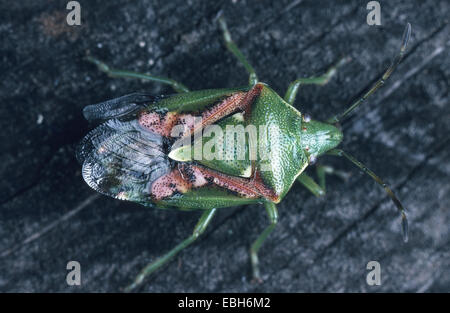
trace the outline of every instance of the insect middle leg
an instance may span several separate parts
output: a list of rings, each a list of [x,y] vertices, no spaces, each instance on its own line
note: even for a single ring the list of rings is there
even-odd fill
[[[261,246],[266,239],[275,227],[278,221],[278,212],[275,204],[271,202],[266,202],[265,207],[267,212],[271,223],[259,236],[254,242],[251,246],[250,251],[253,275],[253,279],[258,282],[262,282],[260,274],[258,256],[258,252]]]
[[[210,222],[216,211],[217,210],[213,208],[205,211],[200,218],[194,229],[192,235],[187,238],[168,252],[163,256],[157,260],[147,265],[138,275],[135,279],[133,283],[128,286],[123,290],[128,293],[140,285],[141,285],[145,277],[149,275],[172,259],[176,254],[185,248],[192,243],[203,233]]]
[[[284,97],[285,101],[292,105],[294,103],[299,87],[303,84],[313,84],[324,85],[329,82],[329,81],[336,73],[338,68],[342,66],[350,61],[350,57],[345,57],[341,59],[337,63],[328,69],[326,73],[320,76],[314,77],[304,78],[300,78],[292,82],[289,86]]]
[[[168,78],[162,77],[146,74],[129,71],[110,68],[107,64],[91,56],[87,56],[86,60],[96,65],[97,65],[98,69],[106,74],[111,77],[130,78],[134,78],[148,80],[161,83],[170,85],[176,92],[181,93],[185,92],[189,92],[188,88],[182,84],[174,80]]]
[[[255,71],[246,58],[239,49],[236,45],[232,39],[227,26],[225,20],[221,14],[219,14],[218,21],[221,29],[223,33],[224,40],[227,48],[243,65],[249,74],[249,85],[251,86],[255,85],[258,81],[258,79]]]

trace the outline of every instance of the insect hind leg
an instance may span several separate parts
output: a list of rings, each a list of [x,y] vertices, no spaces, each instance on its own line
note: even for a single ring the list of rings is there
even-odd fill
[[[140,73],[124,70],[113,69],[103,62],[91,56],[87,56],[86,60],[96,65],[98,69],[106,74],[111,77],[130,78],[134,78],[148,80],[165,84],[170,85],[176,92],[180,93],[189,92],[188,88],[182,84],[170,78],[160,77],[152,75]]]
[[[131,284],[124,289],[125,292],[129,292],[141,285],[146,277],[171,260],[175,255],[195,241],[205,230],[209,224],[217,209],[212,208],[207,210],[202,214],[191,235],[176,246],[160,258],[155,261],[150,263],[142,270]]]

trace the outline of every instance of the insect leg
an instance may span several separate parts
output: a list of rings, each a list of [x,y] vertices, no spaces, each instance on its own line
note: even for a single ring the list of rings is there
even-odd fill
[[[325,184],[326,178],[325,180],[326,175],[335,175],[339,177],[344,180],[348,180],[350,174],[346,172],[334,169],[333,167],[320,164],[316,166],[316,171],[318,178],[320,187],[322,188],[325,193],[326,189],[326,182]]]
[[[97,65],[98,69],[106,74],[111,77],[130,78],[134,78],[148,80],[161,83],[170,85],[176,92],[181,93],[185,92],[189,92],[188,88],[182,84],[174,80],[168,78],[155,76],[152,75],[123,70],[119,70],[111,68],[103,62],[97,59],[87,55],[86,60],[96,65]]]
[[[253,275],[254,280],[258,282],[262,282],[260,275],[259,267],[258,263],[258,254],[257,256],[258,251],[265,240],[273,230],[278,220],[278,212],[275,204],[271,202],[266,202],[265,207],[267,212],[271,223],[259,236],[253,243],[251,246],[250,251]]]
[[[406,50],[407,45],[410,37],[411,31],[411,26],[408,22],[403,34],[400,50],[393,60],[390,66],[371,88],[361,98],[356,101],[348,108],[343,112],[330,118],[325,122],[330,123],[337,123],[341,121],[351,113],[355,109],[377,90],[384,85],[385,81],[389,78],[402,59]]]
[[[253,67],[251,66],[246,58],[239,49],[233,41],[229,32],[227,25],[223,16],[219,13],[218,21],[221,29],[223,33],[224,40],[227,48],[243,65],[249,74],[249,85],[251,86],[255,85],[258,81],[256,73]]]
[[[399,211],[402,219],[402,229],[404,242],[408,242],[408,223],[407,218],[406,211],[400,201],[386,183],[385,183],[373,172],[369,169],[363,164],[357,160],[352,156],[340,149],[333,149],[329,151],[328,150],[327,154],[338,156],[343,156],[346,158],[365,173],[367,174],[381,186],[382,186],[388,195],[394,203]]]
[[[324,184],[323,187],[315,182],[311,177],[304,172],[297,177],[298,181],[312,193],[316,196],[319,197],[325,195],[325,188]],[[324,179],[322,183],[325,183]],[[320,180],[320,175],[319,178]]]
[[[131,284],[124,289],[125,292],[129,292],[141,285],[146,276],[150,275],[152,273],[160,267],[165,264],[169,261],[179,252],[195,241],[205,230],[215,213],[217,209],[209,209],[204,212],[200,218],[194,229],[193,234],[187,238],[168,252],[163,256],[157,260],[149,264],[141,271],[132,284]]]
[[[329,81],[336,73],[338,68],[350,61],[350,57],[345,57],[340,59],[337,63],[328,69],[326,73],[320,76],[316,77],[304,78],[300,78],[292,82],[289,86],[283,99],[290,104],[293,104],[295,100],[299,87],[303,84],[317,84],[322,86],[329,82]]]

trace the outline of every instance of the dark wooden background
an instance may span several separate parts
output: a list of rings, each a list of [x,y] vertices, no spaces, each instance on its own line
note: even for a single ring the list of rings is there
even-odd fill
[[[260,79],[282,94],[291,80],[322,73],[341,56],[348,55],[353,59],[326,87],[309,86],[302,88],[294,106],[318,119],[324,119],[344,108],[376,80],[398,49],[406,21],[412,23],[412,35],[407,56],[387,85],[343,124],[345,138],[342,146],[391,184],[409,211],[411,233],[409,244],[402,244],[398,214],[383,190],[344,160],[328,157],[320,161],[353,173],[347,182],[329,176],[327,196],[317,199],[297,183],[279,206],[280,223],[260,252],[263,285],[252,284],[248,247],[269,222],[261,205],[221,209],[204,236],[167,266],[153,275],[139,291],[155,292],[425,292],[450,291],[450,184],[449,31],[450,6],[448,1],[380,1],[382,26],[366,25],[367,1],[250,1],[81,1],[82,26],[70,27],[65,24],[67,1],[1,1],[0,42],[0,174],[0,290],[10,292],[113,292],[128,284],[145,264],[168,250],[191,232],[200,213],[154,210],[98,195],[83,182],[73,148],[90,128],[81,113],[83,106],[136,91],[143,91],[161,94],[172,92],[167,86],[134,80],[110,79],[82,59],[88,52],[116,67],[173,77],[194,89],[241,86],[247,82],[246,72],[225,49],[214,16],[222,9],[234,39],[257,70]],[[66,265],[72,259],[81,263],[82,285],[75,288],[66,284]],[[366,284],[366,264],[372,260],[380,261],[382,285],[373,287]]]

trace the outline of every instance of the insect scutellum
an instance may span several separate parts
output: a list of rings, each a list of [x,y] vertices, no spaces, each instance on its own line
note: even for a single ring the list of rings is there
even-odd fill
[[[342,58],[323,75],[315,77],[297,79],[290,84],[283,98],[265,84],[259,82],[255,71],[233,41],[223,17],[219,15],[218,20],[227,49],[239,60],[249,74],[249,85],[242,88],[217,89],[190,91],[185,85],[168,78],[114,69],[89,55],[86,59],[95,64],[100,70],[113,77],[138,78],[170,85],[177,93],[170,96],[156,96],[136,93],[87,107],[82,111],[89,121],[104,121],[101,125],[90,132],[81,142],[77,155],[83,166],[83,178],[95,190],[114,197],[160,208],[199,209],[203,212],[192,234],[160,258],[147,265],[124,291],[130,291],[142,284],[144,278],[172,259],[177,253],[192,243],[203,233],[218,209],[222,207],[259,203],[264,204],[270,223],[253,243],[250,249],[253,277],[257,281],[261,281],[258,258],[258,252],[262,244],[277,224],[278,216],[276,205],[287,193],[295,181],[299,182],[315,195],[320,196],[325,193],[325,174],[344,175],[328,166],[316,165],[319,183],[305,173],[304,169],[322,155],[343,156],[383,187],[401,213],[404,242],[408,240],[408,226],[405,210],[391,189],[375,174],[352,156],[337,147],[344,139],[339,124],[356,108],[384,84],[403,58],[412,28],[408,22],[404,33],[400,50],[389,67],[378,81],[361,97],[340,114],[335,115],[323,122],[315,120],[295,109],[293,105],[300,86],[306,84],[325,85],[341,66],[349,62],[350,58]],[[268,158],[252,158],[248,156],[250,147],[239,147],[220,141],[233,159],[202,158],[197,159],[194,154],[181,154],[185,151],[177,146],[171,132],[179,125],[183,126],[178,131],[184,139],[193,136],[211,126],[216,126],[216,131],[225,130],[227,126],[240,127],[254,126],[256,135],[261,127],[275,127],[278,135],[256,136]],[[202,149],[209,144],[200,143]]]

